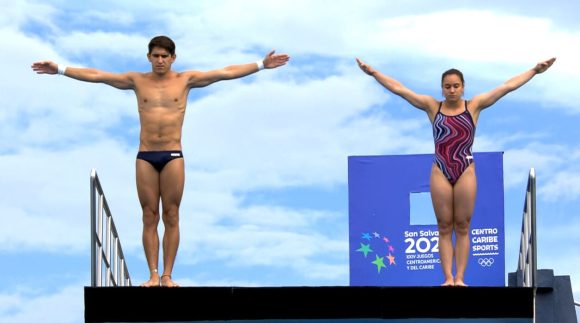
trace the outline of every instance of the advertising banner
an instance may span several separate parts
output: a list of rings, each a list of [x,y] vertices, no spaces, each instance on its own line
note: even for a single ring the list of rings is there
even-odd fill
[[[348,161],[350,286],[438,286],[444,281],[439,257],[439,236],[429,190],[430,177],[433,160],[433,154],[417,155],[349,156]],[[477,193],[470,231],[470,253],[464,281],[471,286],[505,286],[503,159],[503,152],[474,153],[477,182]]]

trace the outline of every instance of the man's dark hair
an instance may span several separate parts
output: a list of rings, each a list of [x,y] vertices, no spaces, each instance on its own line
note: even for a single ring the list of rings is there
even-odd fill
[[[463,78],[463,73],[457,69],[453,68],[446,71],[442,74],[441,83],[442,84],[445,77],[449,75],[456,75],[460,78],[462,85],[465,85],[464,76]]]
[[[175,43],[169,37],[165,36],[157,36],[153,38],[152,38],[148,46],[149,54],[151,53],[154,47],[159,47],[164,49],[168,51],[171,55],[175,55]]]

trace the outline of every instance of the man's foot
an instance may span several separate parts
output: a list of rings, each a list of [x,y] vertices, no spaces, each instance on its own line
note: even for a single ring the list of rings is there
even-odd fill
[[[157,277],[153,277],[149,280],[141,284],[140,287],[159,287],[160,285],[160,281],[159,276],[155,276]]]
[[[179,287],[179,285],[172,280],[171,275],[165,274],[161,276],[161,286],[164,287],[168,287],[172,288],[175,287]]]
[[[160,285],[160,278],[157,269],[152,269],[150,275],[150,279],[147,281],[141,284],[140,287],[159,287]]]

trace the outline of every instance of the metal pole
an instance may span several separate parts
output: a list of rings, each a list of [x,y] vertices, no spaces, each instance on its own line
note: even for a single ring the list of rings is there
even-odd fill
[[[96,177],[96,170],[92,168],[90,179],[90,212],[91,230],[90,234],[91,250],[91,286],[96,288],[96,251],[95,247],[96,243],[95,239],[96,225],[96,189],[95,185]]]
[[[537,259],[536,218],[536,192],[535,188],[536,184],[535,177],[535,169],[531,168],[529,176],[530,204],[530,211],[529,209],[530,217],[530,243],[532,248],[531,253],[532,251],[532,265],[530,269],[532,278],[531,281],[531,286],[533,290],[533,314],[534,312],[533,323],[537,322],[536,321],[536,311],[537,281]]]
[[[531,167],[530,173],[531,189],[530,187],[531,193],[531,211],[530,209],[531,217],[531,242],[533,246],[532,255],[533,268],[532,269],[532,274],[533,288],[537,287],[537,244],[536,221],[536,180],[535,169]]]

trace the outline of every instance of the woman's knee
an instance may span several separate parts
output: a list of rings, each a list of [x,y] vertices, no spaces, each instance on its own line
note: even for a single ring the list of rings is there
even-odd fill
[[[453,225],[452,221],[446,221],[438,220],[438,230],[440,235],[452,235]]]
[[[456,234],[461,235],[467,235],[469,232],[470,224],[470,220],[466,219],[462,219],[464,220],[459,220],[454,223],[454,226]]]

